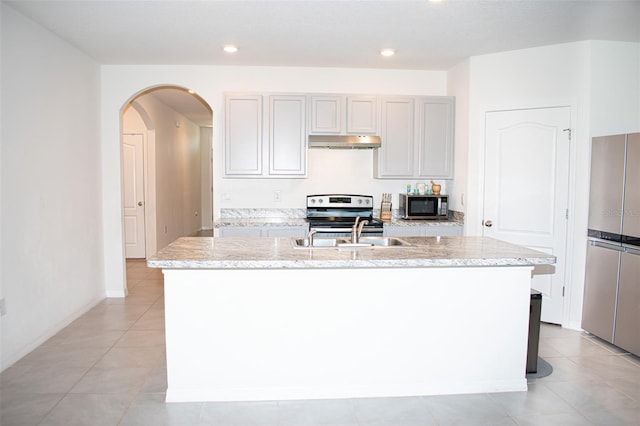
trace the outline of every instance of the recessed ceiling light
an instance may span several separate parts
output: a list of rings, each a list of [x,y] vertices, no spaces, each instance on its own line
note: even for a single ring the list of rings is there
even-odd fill
[[[236,46],[232,45],[227,45],[225,46],[224,46],[223,50],[228,53],[235,53],[239,50],[238,49]]]
[[[384,49],[380,51],[380,53],[381,55],[387,57],[393,56],[395,53],[396,52],[392,49]]]

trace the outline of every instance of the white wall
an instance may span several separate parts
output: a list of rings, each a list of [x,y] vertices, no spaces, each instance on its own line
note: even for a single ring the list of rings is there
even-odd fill
[[[2,157],[2,210],[1,293],[6,300],[7,314],[1,318],[1,368],[5,369],[105,297],[105,284],[103,280],[103,255],[100,144],[100,69],[98,64],[3,3],[1,7],[2,23],[1,27]]]
[[[595,133],[622,133],[637,130],[640,113],[638,85],[640,81],[638,43],[592,42],[578,42],[474,57],[470,59],[469,80],[469,126],[467,159],[468,185],[462,189],[457,182],[452,195],[455,200],[463,190],[468,194],[465,218],[465,233],[472,235],[482,235],[482,182],[484,154],[484,113],[489,110],[550,105],[571,105],[573,136],[571,152],[570,218],[567,265],[569,271],[564,325],[580,329],[581,320],[588,210],[590,142]],[[456,158],[456,168],[464,166],[465,158]],[[457,88],[461,83],[451,86]]]
[[[470,82],[470,61],[468,58],[448,71],[448,94],[455,97],[455,103],[456,107],[455,114],[456,119],[455,124],[455,131],[454,176],[449,192],[450,196],[449,201],[451,209],[462,212],[466,212],[467,192],[469,176],[468,171],[469,132],[470,120],[469,122]]]
[[[591,137],[615,134],[623,132],[640,132],[640,43],[627,43],[600,41],[592,41],[591,46],[590,68],[591,74]]]
[[[218,216],[222,207],[304,208],[304,195],[323,191],[370,193],[378,198],[383,191],[397,193],[405,190],[406,180],[388,181],[373,179],[372,151],[347,151],[311,150],[309,154],[309,179],[222,179],[223,161],[221,156],[223,139],[223,92],[288,92],[361,93],[415,95],[446,95],[446,72],[354,69],[245,67],[189,66],[121,66],[103,65],[102,70],[102,125],[103,145],[104,233],[109,237],[105,242],[105,257],[107,292],[111,295],[123,295],[124,290],[122,240],[120,169],[120,110],[134,95],[148,88],[163,85],[175,85],[192,89],[210,105],[213,111],[214,201],[214,215]],[[282,191],[282,202],[274,202],[273,191]],[[222,193],[230,194],[231,201],[223,202],[221,198]]]

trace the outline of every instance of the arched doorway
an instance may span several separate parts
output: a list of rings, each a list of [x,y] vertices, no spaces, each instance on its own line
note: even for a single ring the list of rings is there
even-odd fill
[[[132,96],[121,110],[121,129],[122,145],[124,246],[125,258],[145,259],[178,237],[190,235],[213,227],[211,152],[212,124],[212,111],[209,105],[199,96],[186,88],[166,85],[148,88]]]

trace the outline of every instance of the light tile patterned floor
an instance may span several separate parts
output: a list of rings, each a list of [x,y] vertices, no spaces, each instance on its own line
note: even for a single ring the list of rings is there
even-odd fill
[[[23,425],[141,425],[145,426],[168,425],[243,425],[293,426],[314,425],[360,426],[485,425],[640,425],[640,360],[586,334],[542,324],[539,354],[553,366],[554,372],[548,377],[530,380],[528,392],[421,397],[303,401],[216,403],[163,403],[166,384],[164,341],[162,273],[158,270],[148,269],[143,261],[130,261],[126,264],[130,295],[125,299],[107,299],[0,375],[0,426]]]

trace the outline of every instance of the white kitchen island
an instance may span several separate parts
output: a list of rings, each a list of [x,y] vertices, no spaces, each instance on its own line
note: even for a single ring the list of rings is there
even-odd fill
[[[553,264],[554,256],[487,238],[477,237],[405,237],[411,247],[385,247],[350,249],[325,248],[305,249],[293,248],[289,238],[180,238],[148,260],[148,266],[164,268],[168,388],[166,402],[203,401],[241,401],[400,396],[514,391],[527,390],[525,374],[529,315],[531,270],[535,264]]]

